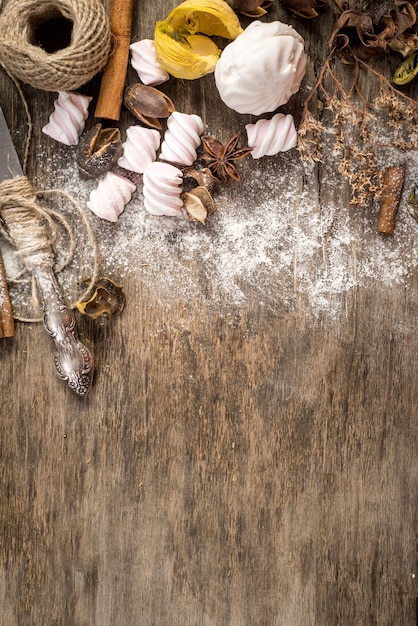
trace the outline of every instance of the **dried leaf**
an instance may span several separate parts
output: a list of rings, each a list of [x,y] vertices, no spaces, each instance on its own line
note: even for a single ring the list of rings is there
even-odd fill
[[[267,9],[271,7],[272,3],[272,0],[227,0],[228,4],[233,8],[233,10],[243,15],[253,18],[257,18],[262,16],[267,13]]]
[[[418,35],[414,33],[410,34],[404,32],[389,42],[388,47],[392,50],[401,54],[405,58],[409,57],[414,51],[418,49]]]
[[[330,39],[331,44],[338,37],[343,45],[340,49],[346,45],[347,40],[341,39],[340,35],[345,35],[353,49],[357,48],[351,30],[355,31],[360,46],[363,50],[360,56],[370,56],[379,52],[386,52],[390,50],[395,50],[401,53],[405,57],[416,49],[410,47],[413,41],[411,37],[416,35],[412,31],[417,19],[415,8],[411,3],[403,0],[370,0],[366,3],[361,3],[356,1],[343,3],[343,10],[337,21]]]
[[[336,36],[343,30],[351,28],[355,29],[360,40],[363,41],[365,34],[371,35],[373,32],[373,25],[371,16],[356,10],[352,10],[348,9],[342,13],[337,20],[333,31],[330,38],[330,42],[332,43]]]

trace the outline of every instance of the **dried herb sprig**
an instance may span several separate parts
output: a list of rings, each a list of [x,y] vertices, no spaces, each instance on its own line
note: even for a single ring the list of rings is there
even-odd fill
[[[305,101],[301,120],[298,131],[299,138],[298,147],[302,159],[311,163],[322,161],[322,149],[326,127],[310,110],[315,96],[324,102],[324,109],[332,115],[333,153],[337,159],[339,172],[348,179],[352,193],[351,205],[366,206],[370,197],[378,197],[382,192],[383,174],[376,163],[376,149],[390,146],[405,149],[418,145],[418,104],[410,97],[396,89],[381,73],[359,57],[348,43],[345,50],[344,62],[350,54],[351,64],[347,66],[341,62],[341,68],[350,68],[350,73],[342,69],[344,76],[350,78],[350,85],[345,87],[330,62],[338,59],[335,45],[331,50],[322,67],[315,86]],[[390,142],[385,144],[376,138],[374,129],[375,111],[386,106],[391,134]],[[360,70],[365,72],[377,82],[377,95],[371,102],[366,99],[359,85]]]

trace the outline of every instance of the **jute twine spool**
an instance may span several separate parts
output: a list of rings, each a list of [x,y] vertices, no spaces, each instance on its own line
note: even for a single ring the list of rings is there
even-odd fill
[[[38,89],[48,91],[68,91],[77,89],[93,78],[106,64],[111,48],[111,34],[108,17],[100,0],[9,0],[0,15],[0,61],[11,75]],[[54,23],[65,24],[70,31],[68,45],[53,51],[47,51],[37,39],[37,34],[40,29]]]

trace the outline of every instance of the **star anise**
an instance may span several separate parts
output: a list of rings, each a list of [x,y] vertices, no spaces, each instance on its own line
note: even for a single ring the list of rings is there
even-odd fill
[[[236,161],[246,156],[251,152],[252,148],[248,147],[241,148],[237,148],[241,135],[239,131],[225,146],[213,136],[208,136],[202,137],[202,141],[205,151],[202,157],[207,162],[210,169],[223,183],[227,183],[228,177],[237,181],[241,181],[235,162]]]

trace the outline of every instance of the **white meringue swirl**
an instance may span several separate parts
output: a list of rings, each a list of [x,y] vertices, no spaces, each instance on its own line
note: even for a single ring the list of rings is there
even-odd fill
[[[270,119],[260,119],[254,124],[248,124],[245,126],[248,140],[248,145],[253,148],[251,155],[255,160],[264,156],[271,156],[275,155],[279,152],[284,152],[296,146],[297,142],[297,133],[292,115],[286,115],[278,113]]]
[[[200,136],[203,132],[204,128],[203,122],[199,115],[182,113],[174,111],[167,120],[167,129],[164,136],[159,159],[188,166],[193,164],[197,157],[197,149],[202,141]]]
[[[144,172],[143,179],[143,183],[144,205],[146,210],[153,215],[160,216],[179,216],[183,203],[181,196],[182,190],[181,185],[183,176],[181,170],[168,163],[154,162],[148,165]]]
[[[75,92],[58,91],[58,97],[54,103],[54,109],[49,118],[49,122],[42,128],[42,132],[53,139],[66,145],[77,145],[85,126],[85,121],[88,115],[88,107],[92,98]]]
[[[116,222],[119,216],[123,211],[126,205],[131,199],[132,195],[136,188],[134,184],[124,177],[109,170],[99,182],[97,187],[90,193],[90,198],[87,204],[88,208],[100,218],[112,222]]]
[[[135,125],[128,128],[126,132],[127,138],[123,145],[123,154],[118,160],[118,165],[125,169],[139,173],[143,173],[148,164],[156,160],[156,153],[159,147],[161,138],[159,131]]]
[[[144,39],[130,45],[131,59],[131,65],[137,72],[139,78],[143,84],[152,86],[159,85],[169,80],[169,75],[161,65],[156,52],[154,41],[150,39]]]

